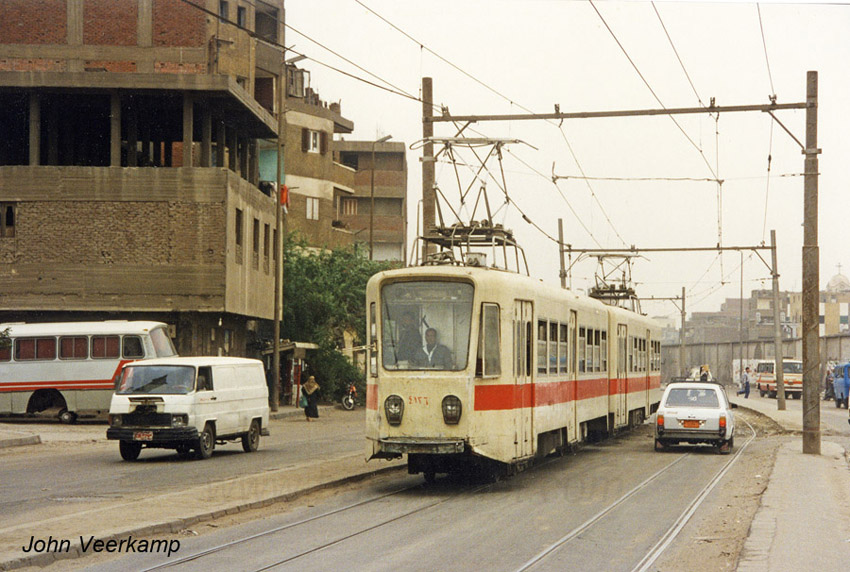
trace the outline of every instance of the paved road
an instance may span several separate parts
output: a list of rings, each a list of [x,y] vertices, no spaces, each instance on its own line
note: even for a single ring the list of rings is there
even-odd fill
[[[183,484],[197,485],[290,466],[319,456],[332,457],[364,451],[364,409],[347,412],[333,408],[317,422],[307,424],[302,416],[273,421],[270,425],[271,436],[261,438],[260,450],[251,454],[244,453],[239,442],[217,446],[212,458],[204,461],[180,460],[172,450],[144,450],[137,462],[126,462],[120,458],[117,442],[105,440],[106,426],[103,422],[68,426],[52,423],[2,424],[3,427],[42,433],[44,444],[0,450],[0,513],[7,524],[24,519],[39,519],[103,502],[171,491]]]

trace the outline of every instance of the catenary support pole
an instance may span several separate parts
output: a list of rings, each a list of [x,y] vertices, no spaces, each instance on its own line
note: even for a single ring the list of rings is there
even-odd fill
[[[686,311],[685,302],[686,298],[685,294],[686,292],[685,287],[682,287],[681,306],[681,322],[680,335],[679,358],[681,374],[687,377],[687,366],[685,362],[685,333]]]
[[[434,186],[435,180],[435,159],[433,153],[433,143],[429,140],[434,132],[432,119],[433,115],[433,97],[432,78],[423,76],[422,81],[423,140],[422,175],[423,210],[423,220],[422,233],[426,236],[435,225],[436,213],[436,194]],[[425,243],[423,251],[423,260],[435,251],[435,244]]]
[[[774,348],[775,357],[774,364],[775,378],[777,389],[777,406],[778,410],[786,410],[785,400],[783,358],[780,322],[778,272],[776,242],[775,230],[771,230],[772,285],[773,297],[774,343],[775,349]]]
[[[558,221],[558,237],[559,249],[560,271],[559,275],[560,279],[561,288],[566,290],[566,274],[565,257],[563,234],[563,219],[559,218]]]
[[[804,179],[804,237],[802,251],[802,319],[803,341],[803,436],[802,449],[804,454],[820,454],[821,447],[819,382],[820,378],[819,329],[819,259],[818,236],[818,157],[820,151],[817,146],[818,75],[816,71],[808,71],[807,78],[806,121]]]

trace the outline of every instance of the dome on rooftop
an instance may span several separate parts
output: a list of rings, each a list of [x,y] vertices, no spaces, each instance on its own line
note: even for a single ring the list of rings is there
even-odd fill
[[[826,288],[826,292],[850,292],[850,279],[843,275],[839,273],[832,277],[829,281]]]

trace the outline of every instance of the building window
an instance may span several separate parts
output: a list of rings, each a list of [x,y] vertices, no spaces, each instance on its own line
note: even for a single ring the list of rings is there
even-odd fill
[[[229,3],[224,0],[220,0],[219,5],[219,16],[226,21],[229,17]]]
[[[245,7],[237,7],[237,25],[244,28],[247,24],[247,11]]]
[[[358,164],[359,156],[357,153],[347,152],[340,152],[340,162],[344,165],[356,170],[358,169]]]
[[[326,132],[302,128],[302,152],[326,154],[328,147],[328,137]]]
[[[5,237],[10,238],[15,236],[16,216],[16,203],[0,203],[0,238]]]
[[[243,243],[243,237],[242,239],[243,231],[242,227],[243,225],[243,213],[241,209],[236,209],[235,224],[235,240],[237,246],[241,247]]]
[[[254,269],[258,269],[259,264],[260,242],[260,221],[256,217],[253,221],[253,234],[252,232],[253,244],[252,246],[253,250],[253,256],[252,260]]]
[[[342,215],[358,215],[358,200],[355,198],[342,198]]]
[[[306,200],[306,220],[319,220],[319,198],[308,197]]]

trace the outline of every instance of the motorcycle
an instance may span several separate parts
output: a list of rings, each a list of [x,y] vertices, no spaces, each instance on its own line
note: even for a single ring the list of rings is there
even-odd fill
[[[350,384],[347,393],[343,395],[341,402],[344,409],[349,411],[354,409],[356,404],[357,390],[354,384]]]

